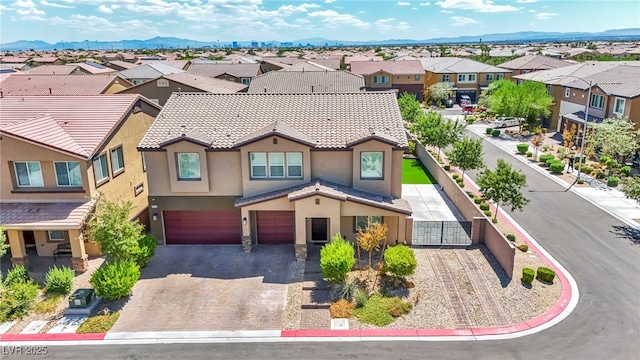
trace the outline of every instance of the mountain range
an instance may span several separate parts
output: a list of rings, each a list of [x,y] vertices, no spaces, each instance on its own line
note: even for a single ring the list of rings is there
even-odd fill
[[[628,29],[617,29],[600,32],[570,32],[566,33],[558,32],[532,32],[498,33],[473,36],[443,37],[420,40],[408,39],[397,39],[362,41],[352,41],[332,40],[321,38],[313,38],[284,42],[274,40],[257,42],[259,47],[296,46],[354,46],[397,45],[442,44],[495,43],[515,43],[563,41],[603,41],[640,40],[640,28],[632,28]],[[228,48],[233,46],[235,42],[223,42],[215,41],[207,42],[171,37],[155,37],[147,40],[131,40],[99,41],[89,40],[69,42],[58,42],[54,44],[39,40],[24,40],[8,43],[0,44],[0,50],[5,51],[27,50],[32,49],[37,51],[58,49],[119,50],[145,49],[196,48],[210,47],[217,48]],[[242,47],[250,47],[254,41],[237,41],[235,46]]]

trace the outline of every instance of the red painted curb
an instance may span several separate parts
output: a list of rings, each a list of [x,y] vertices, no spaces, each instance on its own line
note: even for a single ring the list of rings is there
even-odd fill
[[[462,328],[462,329],[417,329],[417,335],[426,337],[427,336],[473,336],[472,329],[467,329]]]
[[[380,329],[362,329],[359,334],[363,337],[414,337],[418,336],[417,330],[413,329],[390,329],[386,330]]]
[[[0,341],[63,341],[86,340],[103,340],[107,333],[74,334],[76,333],[53,333],[51,334],[47,333],[45,334],[6,334],[0,335]]]

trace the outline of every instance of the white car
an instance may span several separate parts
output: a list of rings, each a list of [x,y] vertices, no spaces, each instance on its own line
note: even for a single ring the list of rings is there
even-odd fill
[[[524,119],[520,118],[510,117],[501,117],[494,121],[493,126],[496,128],[504,128],[512,126],[516,126],[520,125],[524,123]]]

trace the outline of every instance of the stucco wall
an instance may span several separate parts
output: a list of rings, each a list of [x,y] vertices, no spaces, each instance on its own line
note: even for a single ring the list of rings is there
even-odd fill
[[[382,143],[378,141],[367,141],[353,147],[353,188],[378,194],[387,196],[391,195],[391,187],[392,175],[391,177],[393,159],[392,148],[390,145]],[[361,179],[361,173],[360,169],[362,152],[383,152],[383,179]]]
[[[138,86],[122,90],[118,93],[123,93],[140,94],[151,100],[158,100],[159,105],[164,106],[174,91],[175,92],[203,92],[202,90],[188,86],[188,85],[177,83],[171,80],[166,80],[169,82],[169,86],[165,87],[161,87],[157,86],[157,79],[155,80],[148,81]]]
[[[347,186],[352,186],[353,180],[353,151],[311,151],[311,171],[313,178],[318,178]]]

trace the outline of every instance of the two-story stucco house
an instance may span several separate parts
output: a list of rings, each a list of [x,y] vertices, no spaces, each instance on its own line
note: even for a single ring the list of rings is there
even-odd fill
[[[423,102],[424,80],[425,73],[419,60],[401,60],[399,61],[352,61],[350,66],[352,73],[360,75],[364,77],[365,85],[367,91],[380,91],[397,90],[399,95],[405,92],[415,95],[418,101]]]
[[[0,225],[7,229],[13,264],[29,264],[29,256],[52,256],[61,244],[70,244],[74,270],[86,271],[88,255],[99,254],[99,249],[84,236],[86,220],[92,211],[98,194],[114,201],[131,201],[133,205],[130,215],[131,220],[136,218],[148,225],[148,202],[144,160],[136,147],[160,110],[159,106],[140,96],[132,95],[40,96],[5,97],[0,100]]]
[[[333,234],[340,232],[348,239],[354,240],[358,228],[373,222],[383,222],[389,226],[388,239],[393,242],[406,240],[407,217],[412,212],[407,200],[401,199],[402,153],[408,144],[395,94],[390,92],[361,93],[265,94],[232,94],[174,93],[138,146],[146,159],[152,231],[162,244],[242,244],[247,252],[252,245],[295,244],[298,259],[306,258],[306,242],[327,242]]]

